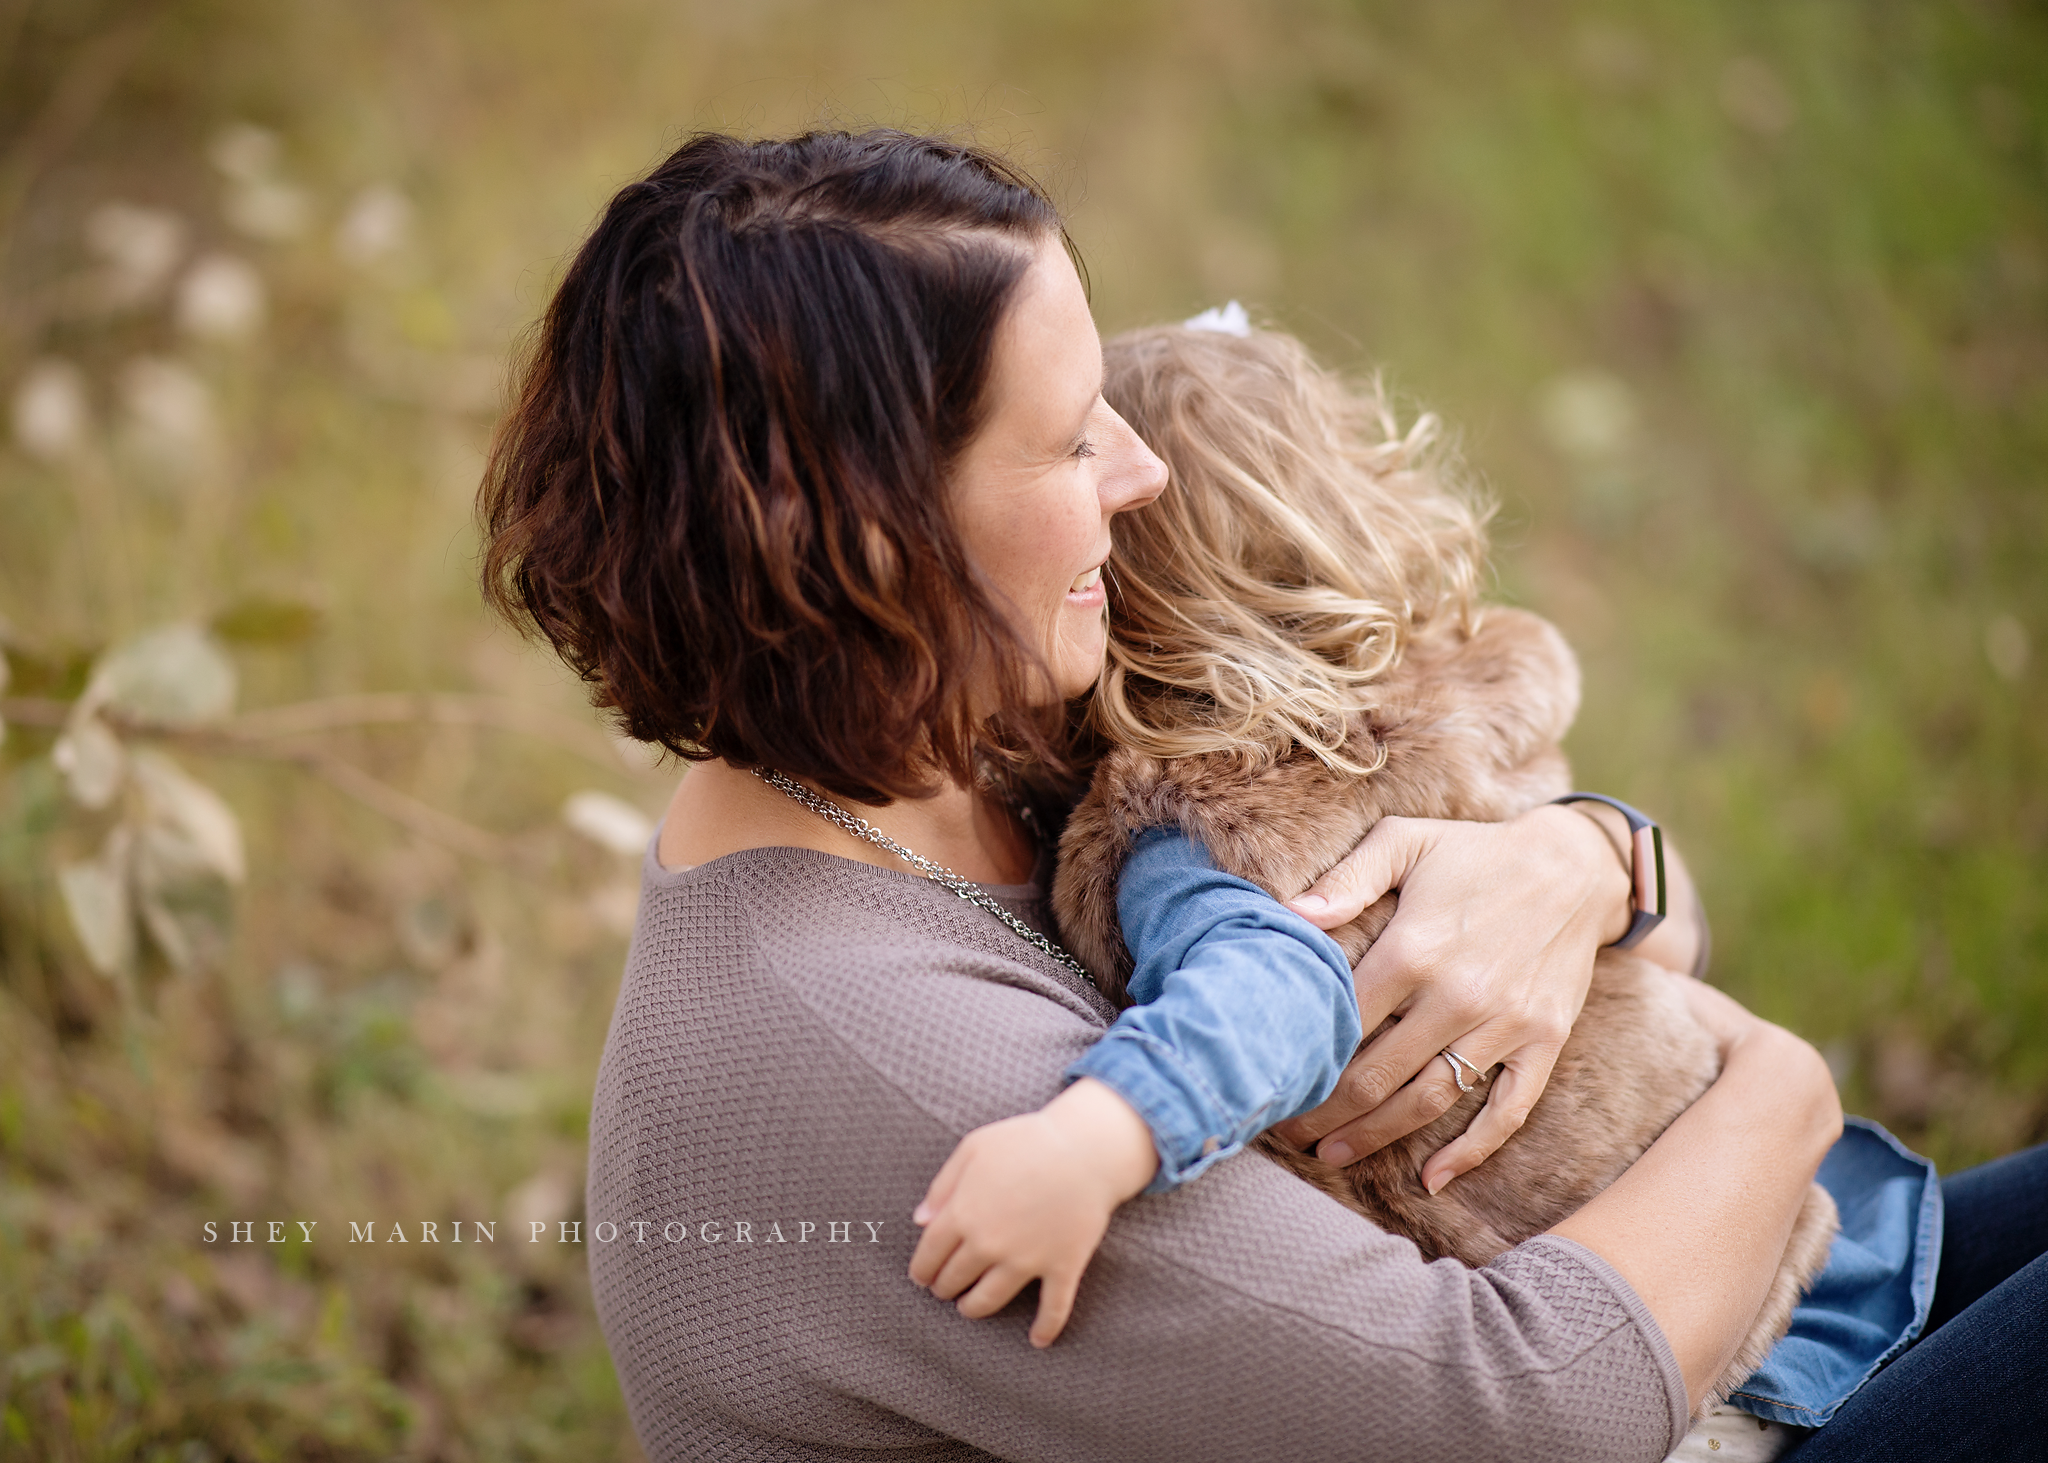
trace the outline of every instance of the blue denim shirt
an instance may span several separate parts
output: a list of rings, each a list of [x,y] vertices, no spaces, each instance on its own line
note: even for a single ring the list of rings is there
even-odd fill
[[[1122,1012],[1102,1039],[1066,1071],[1067,1080],[1093,1075],[1126,1098],[1151,1127],[1161,1166],[1147,1192],[1170,1190],[1234,1153],[1263,1129],[1316,1106],[1328,1096],[1362,1036],[1349,962],[1334,941],[1250,882],[1218,871],[1202,846],[1176,829],[1154,828],[1139,834],[1124,866],[1117,896],[1120,922],[1135,964],[1128,990],[1135,1005]]]
[[[1328,1096],[1362,1036],[1349,966],[1335,942],[1249,882],[1217,871],[1203,846],[1176,829],[1154,828],[1136,838],[1119,884],[1118,911],[1135,969],[1129,987],[1134,1004],[1066,1075],[1094,1075],[1124,1096],[1152,1127],[1161,1167],[1147,1192],[1169,1190],[1237,1151],[1262,1129],[1315,1106]],[[1822,1275],[1794,1314],[1789,1333],[1729,1401],[1732,1406],[1781,1422],[1812,1428],[1826,1422],[1849,1395],[1917,1336],[1929,1313],[1941,1243],[1942,1196],[1932,1163],[1910,1153],[1878,1125],[1853,1116],[1817,1174],[1840,1208],[1842,1227]]]

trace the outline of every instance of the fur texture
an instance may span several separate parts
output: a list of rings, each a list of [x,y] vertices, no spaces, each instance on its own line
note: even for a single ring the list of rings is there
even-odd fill
[[[1346,749],[1362,765],[1384,752],[1384,764],[1370,776],[1339,774],[1299,747],[1269,765],[1223,753],[1165,761],[1120,748],[1104,757],[1062,837],[1054,898],[1063,938],[1112,998],[1124,1004],[1130,965],[1115,911],[1117,880],[1132,837],[1147,827],[1175,824],[1205,845],[1218,865],[1284,899],[1301,891],[1348,852],[1383,815],[1503,821],[1569,790],[1569,768],[1558,746],[1576,712],[1580,685],[1576,660],[1553,626],[1525,612],[1494,607],[1467,637],[1451,631],[1413,645],[1372,689],[1371,707],[1354,717]],[[1655,967],[1625,952],[1605,949],[1598,955],[1586,1003],[1546,1088],[1522,1128],[1485,1163],[1431,1197],[1418,1180],[1423,1160],[1466,1128],[1486,1101],[1485,1083],[1419,1132],[1339,1170],[1263,1136],[1257,1145],[1277,1162],[1382,1227],[1413,1240],[1429,1260],[1449,1256],[1475,1268],[1562,1220],[1617,1178],[1718,1075],[1717,1047]],[[1736,1358],[1701,1406],[1715,1406],[1750,1374],[1788,1327],[1792,1308],[1824,1264],[1838,1223],[1832,1200],[1817,1184],[1808,1194],[1764,1308]],[[1333,934],[1355,965],[1393,914],[1391,895]]]

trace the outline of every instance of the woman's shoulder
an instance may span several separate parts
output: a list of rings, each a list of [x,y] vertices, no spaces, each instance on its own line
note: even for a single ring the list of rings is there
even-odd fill
[[[680,1051],[719,1050],[718,1068],[751,1084],[764,1071],[790,1095],[803,1088],[818,1042],[853,1053],[927,1106],[950,1107],[958,1090],[1017,1066],[1005,1053],[1083,1050],[1114,1016],[1101,995],[997,919],[927,880],[805,849],[768,848],[740,851],[682,871],[647,864],[639,915],[606,1049],[605,1064],[622,1069],[652,1060],[671,1080],[695,1081],[673,1060]]]

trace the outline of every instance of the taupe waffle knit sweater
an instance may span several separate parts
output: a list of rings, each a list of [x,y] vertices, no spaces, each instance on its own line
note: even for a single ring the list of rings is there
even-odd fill
[[[680,872],[647,861],[640,918],[594,1096],[589,1179],[590,1260],[597,1306],[639,1438],[652,1460],[860,1459],[1231,1460],[1659,1460],[1686,1430],[1684,1383],[1666,1341],[1629,1286],[1597,1256],[1570,1241],[1538,1237],[1478,1271],[1419,1254],[1249,1151],[1180,1190],[1126,1204],[1089,1269],[1069,1328],[1045,1353],[1024,1340],[1036,1288],[994,1319],[968,1322],[906,1278],[916,1233],[907,1216],[957,1139],[975,1126],[1042,1105],[1113,1014],[1097,992],[991,917],[925,880],[813,851],[755,849]],[[991,891],[1046,928],[1037,885]]]

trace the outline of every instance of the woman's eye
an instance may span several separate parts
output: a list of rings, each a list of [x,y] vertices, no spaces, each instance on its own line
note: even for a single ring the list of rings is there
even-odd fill
[[[1079,458],[1091,457],[1095,455],[1095,450],[1091,442],[1084,438],[1076,445],[1073,455]]]

